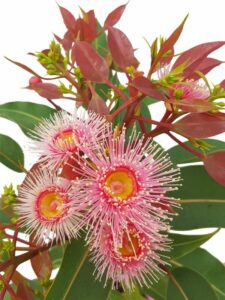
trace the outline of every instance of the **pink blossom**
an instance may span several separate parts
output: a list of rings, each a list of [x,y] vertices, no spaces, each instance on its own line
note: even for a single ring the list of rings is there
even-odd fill
[[[165,264],[156,251],[163,251],[168,250],[168,239],[159,232],[160,228],[160,220],[156,221],[150,221],[151,227],[156,229],[148,235],[146,232],[139,232],[134,224],[129,223],[126,228],[121,230],[119,234],[119,239],[115,242],[110,226],[105,226],[103,230],[99,246],[93,249],[93,257],[92,259],[95,265],[97,277],[100,281],[105,274],[105,280],[112,279],[114,287],[118,282],[122,285],[124,289],[132,289],[135,284],[144,285],[148,285],[158,280],[158,275],[163,272],[159,265],[159,264],[164,265]]]
[[[76,237],[78,230],[79,212],[71,206],[72,200],[70,196],[70,191],[71,187],[69,181],[60,179],[46,171],[38,170],[39,171],[34,171],[27,175],[27,176],[19,191],[18,203],[16,204],[15,209],[19,216],[19,222],[22,227],[25,227],[28,232],[34,233],[36,241],[42,243],[55,239],[59,242],[64,243],[68,239]]]
[[[209,90],[205,83],[200,83],[200,81],[194,81],[193,79],[191,80],[187,80],[183,82],[173,84],[171,88],[168,89],[168,94],[169,98],[182,99],[207,99],[209,96],[210,95]]]
[[[103,227],[107,224],[112,228],[112,232],[115,239],[122,228],[126,228],[128,222],[133,222],[139,231],[149,231],[155,233],[155,228],[151,225],[156,223],[159,218],[165,220],[160,225],[160,230],[168,230],[168,226],[166,221],[169,217],[169,211],[171,211],[171,207],[175,202],[173,198],[169,198],[165,193],[177,189],[179,178],[177,169],[173,168],[168,156],[155,144],[149,140],[144,143],[144,137],[139,139],[133,131],[126,146],[126,131],[124,128],[119,137],[111,135],[98,145],[95,151],[90,148],[84,150],[89,159],[80,158],[81,179],[75,180],[73,184],[72,194],[74,206],[82,206],[85,211],[84,215],[81,221],[82,225],[86,225],[88,229],[87,239],[91,238],[94,234],[96,245],[101,239]]]
[[[35,139],[32,143],[32,149],[36,152],[41,155],[41,159],[46,165],[52,169],[60,167],[69,159],[74,152],[80,150],[80,146],[92,147],[104,137],[106,123],[106,119],[92,112],[80,114],[80,116],[77,111],[72,115],[70,115],[66,112],[59,112],[54,114],[53,116],[39,124],[31,133],[32,138]]]

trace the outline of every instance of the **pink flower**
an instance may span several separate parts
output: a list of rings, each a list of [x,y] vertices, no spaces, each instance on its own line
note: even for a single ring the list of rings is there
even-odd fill
[[[16,204],[15,209],[19,216],[19,221],[22,227],[26,227],[27,231],[34,234],[37,242],[43,243],[53,239],[53,238],[62,243],[71,238],[76,237],[78,230],[77,223],[78,225],[79,215],[78,211],[71,207],[72,200],[70,196],[69,197],[71,187],[69,181],[60,179],[46,171],[40,170],[31,172],[27,176],[19,191],[18,203]]]
[[[169,89],[168,90],[168,94],[169,98],[182,99],[207,99],[209,96],[210,95],[208,87],[204,84],[206,83],[201,83],[198,81],[194,81],[192,78],[191,80],[187,80],[183,82],[173,84],[171,88]]]
[[[159,265],[159,264],[164,265],[165,264],[156,251],[163,251],[168,250],[168,239],[159,232],[161,227],[159,219],[158,221],[150,221],[151,227],[154,228],[154,232],[147,233],[145,232],[139,232],[135,225],[130,223],[128,224],[126,229],[122,229],[119,234],[119,239],[115,242],[112,231],[110,226],[105,226],[102,232],[101,240],[99,246],[93,249],[93,257],[92,259],[96,268],[95,273],[97,273],[97,278],[101,280],[105,275],[105,280],[111,279],[114,286],[119,283],[123,286],[124,289],[132,289],[135,284],[144,285],[148,285],[158,280],[158,275],[163,272]]]
[[[146,231],[155,232],[155,228],[152,228],[152,223],[160,218],[166,220],[174,201],[166,195],[166,192],[177,189],[179,179],[178,170],[171,167],[171,163],[167,155],[155,144],[148,140],[144,142],[144,137],[138,139],[133,130],[127,145],[125,139],[126,131],[124,128],[119,137],[111,135],[98,145],[95,152],[90,148],[84,150],[90,160],[79,160],[82,178],[73,182],[73,201],[75,206],[82,206],[86,211],[81,221],[82,225],[88,226],[87,240],[95,235],[96,246],[101,239],[103,227],[107,224],[111,227],[114,237],[117,237],[122,228],[126,228],[128,222],[133,222],[139,231]],[[161,230],[169,230],[165,220],[161,225]]]
[[[62,167],[64,163],[68,160],[75,151],[79,151],[81,146],[92,147],[104,137],[105,132],[106,120],[102,117],[94,113],[83,113],[80,117],[76,111],[73,115],[70,115],[66,112],[57,112],[49,119],[44,121],[40,124],[31,132],[32,138],[36,139],[33,143],[33,149],[41,155],[41,159],[48,167],[53,168]]]

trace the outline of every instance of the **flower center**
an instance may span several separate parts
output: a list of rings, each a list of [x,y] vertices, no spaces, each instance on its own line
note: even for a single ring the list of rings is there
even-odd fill
[[[140,255],[141,253],[140,237],[139,236],[136,232],[132,231],[128,233],[126,232],[123,233],[122,241],[122,245],[117,250],[120,255],[124,258],[132,257],[136,257]]]
[[[66,210],[64,206],[65,202],[66,202],[64,198],[58,193],[60,192],[47,190],[41,193],[40,193],[37,199],[37,210],[40,216],[45,219],[47,220],[51,220],[56,219],[63,215],[64,214]]]
[[[54,145],[59,149],[64,151],[68,150],[70,151],[74,151],[76,148],[76,144],[77,138],[74,133],[73,129],[66,129],[57,134],[55,136],[53,139]]]
[[[120,167],[115,170],[109,172],[106,176],[105,182],[105,186],[109,194],[114,198],[116,198],[120,200],[126,200],[137,192],[137,183],[136,178],[134,173],[128,169],[123,167]]]

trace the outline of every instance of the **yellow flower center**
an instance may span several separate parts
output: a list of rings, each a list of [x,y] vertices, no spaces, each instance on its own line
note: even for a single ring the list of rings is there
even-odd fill
[[[140,238],[139,238],[138,234],[132,231],[133,232],[129,232],[129,234],[126,232],[124,232],[122,240],[122,246],[117,250],[120,255],[124,258],[131,257],[137,257],[141,252]]]
[[[116,198],[120,200],[127,200],[127,199],[135,194],[137,190],[137,183],[136,178],[132,171],[128,169],[123,167],[120,167],[113,171],[110,171],[106,176],[105,182],[105,186],[109,194],[114,198]]]
[[[66,129],[59,133],[54,137],[53,141],[57,148],[64,151],[64,150],[68,150],[72,151],[75,150],[76,146],[76,141],[77,139],[75,135],[73,130],[71,129]]]
[[[56,219],[61,216],[65,213],[66,209],[64,206],[65,202],[65,199],[58,193],[60,192],[45,190],[47,191],[42,192],[38,197],[37,204],[37,210],[41,217],[48,220]]]

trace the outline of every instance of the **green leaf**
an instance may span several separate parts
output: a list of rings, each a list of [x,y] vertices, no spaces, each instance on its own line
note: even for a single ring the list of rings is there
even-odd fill
[[[173,147],[168,150],[168,155],[169,153],[170,157],[174,164],[178,164],[191,163],[201,161],[200,158],[197,157],[190,152],[186,150],[182,147],[178,145]],[[202,139],[201,141],[210,145],[211,147],[205,153],[217,150],[225,149],[225,142],[213,139]],[[192,147],[190,148],[197,149],[195,148],[194,148],[192,143],[190,142],[185,142],[186,145]]]
[[[198,300],[202,299],[207,300],[218,300],[218,299],[214,291],[210,285],[201,275],[194,271],[186,268],[178,268],[173,270],[170,277],[169,284],[168,282],[167,300]]]
[[[50,248],[49,252],[52,260],[53,268],[54,269],[58,268],[59,267],[60,267],[63,257],[64,251],[64,247],[62,246],[55,246],[51,248]]]
[[[150,287],[144,287],[143,286],[142,291],[146,296],[148,295],[152,296],[154,299],[155,300],[165,300],[166,298],[168,282],[168,278],[164,273],[159,279],[159,281],[158,282],[154,282]]]
[[[101,56],[106,57],[106,56],[109,51],[107,45],[107,40],[105,32],[104,32],[96,38],[93,42],[92,45],[95,49]]]
[[[111,291],[110,295],[109,300],[145,300],[145,299],[140,293],[139,289],[137,287],[134,291],[130,292],[131,291],[121,292],[123,293],[114,290],[112,291]]]
[[[141,101],[147,105],[151,105],[155,103],[158,103],[160,101],[154,98],[148,97],[149,96],[146,97]]]
[[[83,240],[79,239],[80,240],[74,240],[67,246],[65,251],[64,256],[61,267],[58,274],[51,287],[46,297],[46,300],[53,300],[57,299],[64,300],[69,300],[80,299],[91,300],[95,299],[102,300],[106,300],[109,295],[111,287],[108,283],[107,287],[103,288],[103,284],[94,278],[93,274],[94,268],[92,264],[88,258],[88,249],[85,248]]]
[[[29,130],[33,129],[38,123],[42,121],[43,118],[47,118],[55,112],[56,111],[48,106],[34,103],[30,102],[21,102],[17,101],[19,102],[10,102],[0,105],[0,117],[2,117],[14,122],[20,127],[25,134],[28,134]]]
[[[182,198],[181,203],[182,209],[177,210],[178,214],[179,215],[175,216],[172,223],[173,229],[178,230],[188,230],[198,228],[221,227],[225,227],[225,188],[220,185],[213,180],[206,172],[202,166],[193,166],[181,168],[182,187],[177,191],[170,194],[177,198]]]
[[[169,255],[172,259],[176,258],[181,257],[193,251],[212,237],[219,231],[217,230],[213,232],[208,234],[200,235],[189,235],[173,234],[169,234],[169,238],[173,241],[172,245],[172,249]]]
[[[218,299],[223,300],[225,299],[225,266],[217,259],[204,249],[199,248],[194,251],[183,257],[178,259],[177,262],[181,265],[189,268],[197,272],[207,280],[210,284],[216,293],[217,293]]]
[[[24,156],[23,152],[21,148],[14,140],[7,136],[2,134],[0,134],[0,163],[4,164],[6,166],[14,171],[19,172],[23,172],[24,162]]]

